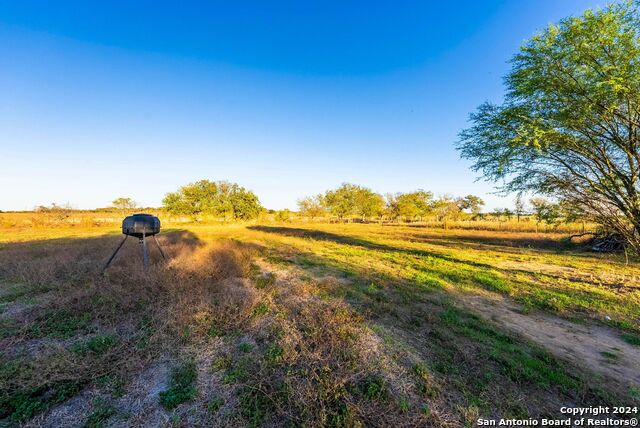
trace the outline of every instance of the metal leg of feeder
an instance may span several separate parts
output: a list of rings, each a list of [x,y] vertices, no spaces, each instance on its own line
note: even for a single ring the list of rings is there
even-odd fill
[[[143,233],[142,241],[143,247],[143,254],[144,272],[146,273],[148,270],[148,257],[146,239],[144,231]]]
[[[155,235],[153,235],[153,237],[164,260],[165,259],[166,259],[165,255]]]
[[[112,261],[115,257],[118,252],[121,248],[128,237],[128,235],[125,235],[125,237],[118,246],[113,253],[103,268],[103,272],[107,269]]]

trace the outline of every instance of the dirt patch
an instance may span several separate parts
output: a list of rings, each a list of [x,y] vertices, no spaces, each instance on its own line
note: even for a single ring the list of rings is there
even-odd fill
[[[20,319],[23,314],[33,306],[28,304],[16,302],[12,302],[0,306],[0,319]]]
[[[109,426],[118,427],[157,426],[161,426],[169,420],[169,416],[160,404],[159,397],[160,392],[167,389],[170,370],[170,363],[164,362],[158,362],[146,368],[131,384],[127,390],[127,393],[116,402],[115,406],[123,416],[128,417],[127,419],[121,417],[112,422]]]
[[[592,324],[579,324],[548,314],[540,313],[526,314],[522,313],[522,307],[501,296],[488,296],[473,294],[458,295],[461,303],[496,323],[502,328],[516,333],[542,346],[555,356],[604,377],[612,385],[625,394],[629,387],[640,385],[640,353],[638,348],[623,341],[616,332],[606,327]]]
[[[38,416],[23,426],[26,428],[55,428],[64,426],[67,427],[79,427],[83,426],[92,408],[92,402],[95,395],[94,391],[85,391],[57,406],[51,409],[50,411]]]

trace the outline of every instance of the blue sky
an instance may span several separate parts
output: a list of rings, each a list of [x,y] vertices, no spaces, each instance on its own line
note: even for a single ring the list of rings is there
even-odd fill
[[[364,185],[382,193],[424,188],[438,194],[477,194],[486,199],[488,209],[512,205],[512,198],[502,199],[492,194],[492,184],[475,181],[476,176],[454,148],[457,133],[466,125],[469,113],[485,100],[500,102],[502,95],[502,77],[509,69],[508,60],[525,40],[554,21],[606,3],[587,0],[331,2],[147,2],[25,1],[0,3],[0,210],[22,210],[54,202],[85,208],[107,206],[115,197],[130,196],[143,206],[158,206],[165,193],[198,179],[232,180],[254,191],[267,208],[295,208],[297,199],[348,182]]]

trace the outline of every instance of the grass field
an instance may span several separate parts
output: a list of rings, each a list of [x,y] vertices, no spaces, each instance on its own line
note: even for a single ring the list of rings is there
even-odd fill
[[[0,230],[0,425],[74,426],[472,426],[479,417],[558,417],[560,406],[640,405],[640,265],[616,255],[593,254],[561,239],[562,235],[361,224],[283,224],[209,226],[189,224],[163,231],[159,238],[169,258],[164,262],[151,244],[152,265],[147,276],[142,273],[140,247],[131,239],[103,277],[101,267],[121,238],[114,225],[66,228],[7,228]]]

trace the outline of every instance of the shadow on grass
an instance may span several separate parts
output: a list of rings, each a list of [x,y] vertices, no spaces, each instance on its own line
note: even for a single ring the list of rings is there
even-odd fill
[[[557,314],[567,310],[582,312],[605,304],[611,307],[623,304],[632,312],[634,304],[630,301],[621,301],[617,294],[604,294],[601,288],[602,284],[594,285],[592,289],[578,288],[571,284],[585,282],[581,276],[576,278],[553,272],[533,272],[527,267],[520,268],[515,262],[512,266],[498,266],[487,263],[468,260],[444,253],[420,249],[392,246],[374,242],[365,239],[317,230],[289,227],[253,226],[249,229],[292,237],[311,239],[358,247],[367,250],[378,251],[389,256],[385,263],[403,263],[410,267],[413,273],[409,273],[402,281],[407,284],[413,283],[431,288],[443,288],[444,283],[460,286],[471,286],[510,296],[526,306],[551,311]],[[396,255],[406,255],[424,258],[424,262],[419,262],[409,259],[395,258]],[[376,277],[368,268],[357,273],[360,276],[372,278]],[[553,287],[538,287],[534,286],[541,280],[553,283]],[[381,274],[377,274],[378,279],[387,279]],[[351,269],[360,270],[354,265]]]
[[[443,292],[429,293],[438,289],[437,283],[425,288],[416,287],[415,282],[365,266],[359,266],[357,262],[332,260],[309,251],[303,251],[290,246],[268,248],[272,262],[288,263],[310,270],[317,279],[321,297],[324,293],[333,298],[344,299],[356,312],[370,323],[379,336],[400,354],[409,349],[419,354],[429,369],[447,385],[443,394],[450,394],[451,399],[467,406],[478,406],[482,412],[522,417],[552,414],[555,410],[553,402],[559,398],[592,404],[609,402],[609,398],[580,368],[566,365],[538,346],[514,335],[506,333],[480,316],[457,305]],[[390,251],[389,247],[364,240],[320,231],[295,228],[261,226],[252,229],[298,237],[308,237],[383,251]],[[346,277],[352,279],[351,283],[327,280],[327,277]],[[385,279],[387,284],[380,284],[377,279]],[[313,271],[319,267],[321,272]]]
[[[520,269],[516,267],[499,267],[495,265],[460,258],[439,252],[420,249],[398,247],[377,243],[364,239],[317,230],[290,227],[260,226],[250,226],[249,229],[270,233],[275,233],[285,236],[314,239],[334,242],[340,244],[355,246],[370,250],[401,253],[421,257],[430,257],[450,262],[477,268],[491,269],[504,272],[533,275],[529,269]],[[514,239],[507,240],[512,245],[505,245],[505,241],[499,238],[476,236],[447,236],[446,238],[434,233],[421,233],[414,235],[410,234],[406,240],[410,242],[424,243],[454,250],[463,250],[467,248],[472,248],[476,250],[485,250],[484,245],[495,247],[494,251],[509,252],[517,248],[532,249],[535,247],[523,247],[526,243],[534,241],[524,238],[522,240]],[[602,258],[612,256],[606,254],[602,255],[584,251],[576,252],[580,248],[574,244],[548,240],[541,240],[549,244],[554,243],[556,252],[562,249],[572,250],[571,256],[598,260]],[[542,275],[554,279],[580,282],[580,280],[548,272],[539,272],[534,275]],[[545,244],[535,248],[537,252],[544,251]],[[398,236],[394,238],[401,240]]]
[[[270,233],[275,233],[286,236],[305,238],[310,238],[316,240],[330,241],[335,243],[361,247],[363,249],[387,252],[398,252],[421,257],[431,257],[448,261],[477,267],[488,268],[493,268],[488,264],[465,260],[443,254],[425,250],[402,248],[372,242],[364,239],[317,230],[286,227],[260,226],[250,226],[249,229],[259,231]]]
[[[137,369],[162,354],[177,350],[184,339],[181,334],[194,322],[196,312],[205,307],[218,314],[233,310],[235,317],[225,316],[229,320],[246,319],[237,314],[250,292],[239,286],[233,288],[223,284],[226,279],[240,277],[249,272],[250,255],[256,249],[252,245],[222,240],[206,245],[192,232],[181,230],[169,230],[157,236],[168,258],[166,264],[158,253],[149,258],[152,263],[147,274],[142,271],[140,246],[135,239],[130,239],[105,275],[101,275],[102,267],[122,237],[110,235],[90,238],[71,238],[14,243],[0,249],[0,283],[16,284],[10,290],[0,289],[0,304],[16,307],[22,311],[1,314],[0,319],[0,426],[17,425],[76,395],[88,385],[98,385],[103,381],[118,384],[131,377]]]
[[[569,250],[580,250],[580,246],[574,243],[551,237],[546,233],[523,232],[513,231],[493,231],[469,229],[437,229],[414,225],[387,225],[384,227],[405,227],[413,229],[405,234],[414,239],[429,242],[432,240],[441,240],[459,242],[464,245],[468,245],[474,243],[484,245],[552,250],[558,251]],[[403,232],[398,231],[399,234],[403,234]],[[566,236],[571,235],[567,232]],[[446,238],[442,237],[446,234]]]
[[[20,263],[27,263],[37,260],[51,259],[52,263],[58,262],[87,264],[91,263],[102,267],[126,235],[107,234],[94,237],[72,237],[4,243],[0,247],[0,276],[9,274],[11,266]],[[156,236],[161,246],[178,246],[192,251],[204,245],[200,239],[191,231],[176,229],[169,229]],[[134,256],[132,249],[136,248],[135,252],[142,254],[136,238],[128,237],[112,264],[117,264],[120,258]],[[153,238],[148,238],[147,242],[151,261],[161,257],[160,253]]]

